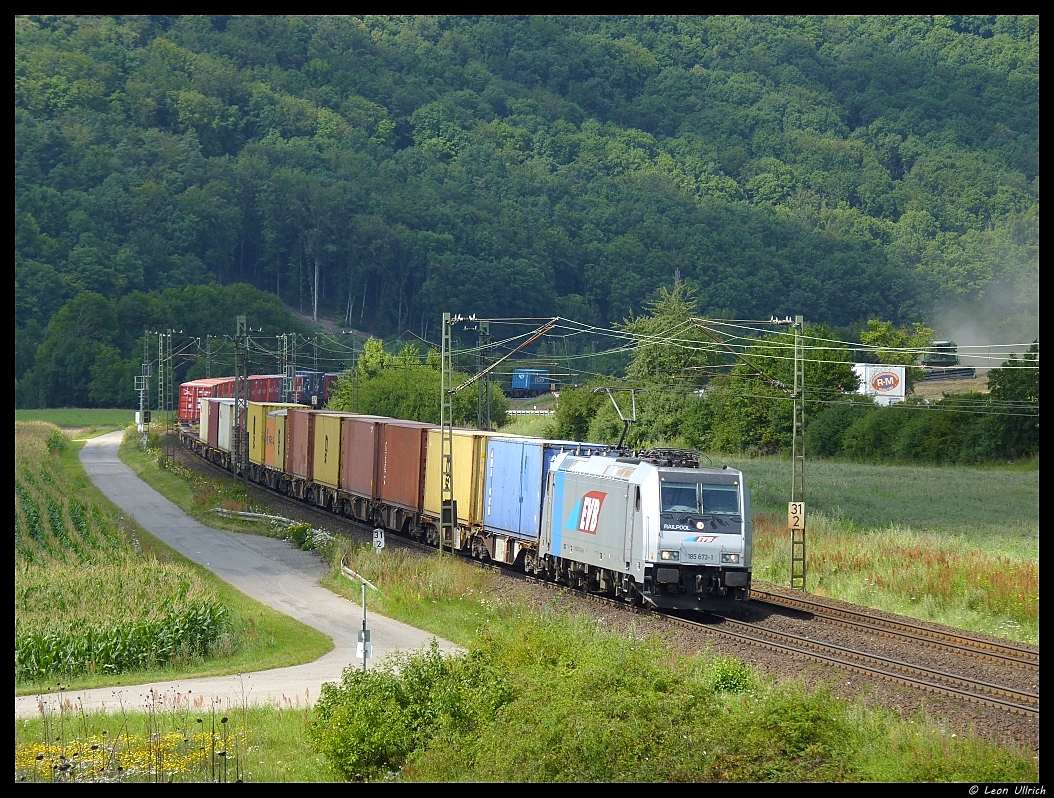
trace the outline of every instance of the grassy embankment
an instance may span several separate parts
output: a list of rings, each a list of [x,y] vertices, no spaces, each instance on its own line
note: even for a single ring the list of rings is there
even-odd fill
[[[382,668],[363,676],[349,670],[342,688],[329,690],[313,733],[290,742],[289,756],[305,745],[304,760],[325,752],[327,765],[307,779],[362,773],[372,778],[396,771],[403,779],[666,780],[1028,780],[1037,777],[1033,757],[974,740],[951,737],[928,717],[903,718],[832,698],[823,688],[771,683],[732,658],[680,657],[657,639],[632,643],[599,629],[592,621],[529,611],[496,598],[496,577],[451,557],[421,557],[389,548],[381,554],[338,538],[329,552],[335,564],[345,552],[349,566],[380,587],[381,593],[369,592],[370,609],[452,638],[471,650],[468,656],[442,663],[424,653],[403,661],[401,674]],[[335,570],[325,583],[355,601],[360,587]],[[539,763],[525,772],[523,761]]]
[[[1032,643],[1039,642],[1039,470],[1037,461],[1011,467],[922,467],[810,461],[807,476],[808,540],[807,569],[809,591],[938,623]],[[754,556],[755,578],[785,585],[789,580],[789,548],[785,524],[790,462],[776,458],[741,460],[715,457],[714,461],[739,467],[749,476],[757,529]]]
[[[16,650],[24,665],[16,670],[16,694],[30,694],[55,688],[60,683],[67,689],[139,683],[165,678],[229,674],[290,665],[313,660],[332,648],[332,642],[324,635],[253,600],[209,572],[178,555],[125,516],[91,483],[77,456],[82,443],[68,440],[55,426],[40,422],[16,423],[16,564]]]

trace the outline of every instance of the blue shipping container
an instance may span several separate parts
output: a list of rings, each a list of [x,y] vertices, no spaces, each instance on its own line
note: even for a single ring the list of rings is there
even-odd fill
[[[321,408],[324,403],[323,391],[324,385],[324,373],[316,371],[296,371],[294,376],[292,396],[289,401],[295,402],[316,408]]]
[[[566,441],[490,438],[488,444],[485,489],[484,528],[532,540],[537,540],[540,527],[542,507],[548,476],[552,463],[559,454],[566,451],[585,456],[610,453],[610,447],[602,444],[590,444]]]
[[[532,369],[513,369],[512,386],[513,390],[541,391],[548,392],[550,385],[548,370]]]

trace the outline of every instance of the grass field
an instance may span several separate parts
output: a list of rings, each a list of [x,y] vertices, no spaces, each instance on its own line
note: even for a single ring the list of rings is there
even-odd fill
[[[117,714],[80,712],[76,707],[65,708],[34,719],[15,722],[15,781],[37,782],[237,782],[315,782],[336,780],[323,757],[312,749],[307,732],[315,713],[297,700],[288,699],[279,706],[263,707],[213,706],[201,699],[188,705],[130,708]]]
[[[31,409],[15,409],[15,421],[44,421],[63,428],[90,428],[94,427],[123,428],[134,421],[134,410],[122,409],[76,408]]]
[[[1032,643],[1039,643],[1039,460],[999,467],[922,467],[809,461],[806,476],[808,530],[807,565],[809,590],[853,602],[940,623]],[[743,470],[751,488],[756,523],[755,578],[785,584],[789,581],[789,550],[785,525],[790,476],[790,461],[774,458],[744,460],[714,456],[716,465],[725,463]]]
[[[808,462],[806,473],[807,511],[822,513],[832,519],[850,523],[860,530],[895,528],[931,532],[996,555],[1039,560],[1039,475],[1038,460],[1016,467],[913,466],[877,465],[818,460]],[[790,461],[776,458],[745,460],[713,455],[714,462],[742,469],[747,476],[755,510],[786,514],[790,480]]]
[[[98,556],[104,569],[110,561],[116,569],[133,553],[142,558],[139,572],[151,574],[150,562],[185,574],[189,583],[198,584],[230,612],[229,643],[209,657],[187,656],[163,665],[130,669],[118,674],[84,671],[61,674],[61,683],[69,689],[128,684],[176,676],[209,676],[288,666],[311,661],[332,649],[332,641],[320,632],[262,605],[172,550],[123,515],[88,478],[77,456],[82,443],[67,441],[50,454],[28,459],[36,463],[36,468],[21,468],[18,475],[26,484],[25,469],[37,484],[21,488],[38,510],[41,539],[28,541],[26,545],[42,561],[27,568],[44,567],[44,554],[55,578],[62,569],[80,570],[84,555],[79,553],[92,541],[101,545],[107,529],[121,537],[120,556]],[[90,521],[82,535],[78,518],[82,512],[38,493],[47,480],[36,475],[46,473],[53,483],[60,485],[62,500],[86,508]],[[130,608],[114,603],[121,591],[93,596],[97,604],[96,614],[130,612]],[[20,439],[24,445],[27,428],[46,438],[59,433],[54,426],[42,424],[16,424],[16,461]],[[30,694],[54,688],[59,676],[53,678],[29,680],[16,684],[16,694]],[[16,526],[31,527],[22,500],[16,498]],[[95,518],[112,519],[112,527],[102,527]],[[124,552],[126,539],[134,551]],[[17,560],[16,556],[16,600],[18,595]],[[80,587],[80,581],[72,580],[70,587]],[[181,581],[176,579],[172,586],[178,589]],[[78,608],[91,611],[91,605]],[[52,587],[60,582],[52,578]],[[16,605],[16,626],[19,613]]]

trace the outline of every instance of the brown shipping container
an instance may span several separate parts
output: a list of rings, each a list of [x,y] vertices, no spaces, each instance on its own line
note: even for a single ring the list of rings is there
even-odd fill
[[[313,479],[315,418],[317,414],[315,411],[290,409],[287,416],[286,465],[286,471],[309,480]]]
[[[343,459],[341,473],[341,488],[356,495],[376,499],[380,496],[383,431],[385,422],[390,420],[376,416],[346,416],[343,420]]]
[[[379,478],[381,499],[386,503],[417,511],[421,511],[424,496],[426,456],[429,430],[434,429],[434,425],[418,422],[392,419],[385,422],[384,426]]]

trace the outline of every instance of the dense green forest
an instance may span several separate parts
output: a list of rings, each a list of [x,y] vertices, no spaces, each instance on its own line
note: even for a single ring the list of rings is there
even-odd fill
[[[117,358],[137,362],[141,319],[103,334],[74,379],[61,377],[51,328],[65,304],[91,291],[118,308],[132,292],[183,291],[192,285],[247,283],[293,307],[385,336],[410,329],[432,340],[442,310],[494,316],[562,316],[603,326],[633,317],[677,274],[698,291],[698,311],[741,319],[800,312],[816,323],[852,327],[872,318],[931,323],[950,306],[1022,341],[1035,337],[1038,275],[1038,17],[495,17],[25,17],[15,19],[15,313],[19,376],[33,372],[17,396],[50,403],[84,395],[85,375]],[[227,303],[217,324],[228,334],[236,308]],[[189,326],[187,315],[154,323]]]

